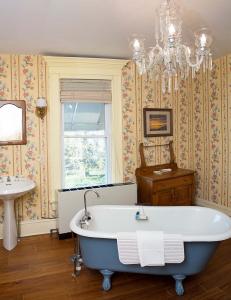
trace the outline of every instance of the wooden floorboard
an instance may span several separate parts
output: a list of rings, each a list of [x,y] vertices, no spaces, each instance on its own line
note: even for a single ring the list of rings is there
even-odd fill
[[[159,276],[124,273],[118,273],[113,276],[113,287],[111,291],[107,292],[102,291],[101,286],[102,275],[96,271],[83,268],[80,275],[77,279],[73,279],[71,275],[73,267],[69,257],[73,254],[73,240],[59,240],[55,238],[50,238],[48,234],[34,237],[23,238],[16,248],[10,252],[3,249],[1,240],[0,245],[0,300],[75,300],[143,300],[149,299],[162,300],[173,300],[177,299],[198,300],[231,300],[231,240],[222,242],[209,264],[203,272],[195,276],[188,277],[184,282],[185,292],[183,297],[176,296],[174,289],[174,280],[169,276]]]

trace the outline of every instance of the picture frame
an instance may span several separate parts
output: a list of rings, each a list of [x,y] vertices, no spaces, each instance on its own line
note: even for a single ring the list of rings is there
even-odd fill
[[[173,134],[173,126],[172,109],[152,108],[144,108],[143,111],[144,131],[144,137],[155,137],[168,136],[172,136]]]

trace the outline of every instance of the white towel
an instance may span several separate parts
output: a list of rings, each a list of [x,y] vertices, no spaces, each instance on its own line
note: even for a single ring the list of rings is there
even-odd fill
[[[135,232],[121,232],[117,234],[117,242],[119,258],[120,262],[124,264],[140,264],[138,252],[137,240]],[[182,263],[184,260],[184,245],[182,236],[177,234],[164,234],[164,257],[165,263]]]
[[[117,234],[117,245],[119,257],[120,262],[124,264],[139,264],[139,259],[136,234],[135,232],[120,232],[118,233]]]
[[[182,235],[178,234],[164,234],[164,240],[165,262],[168,263],[181,263],[183,262],[185,258],[184,247],[184,243]]]
[[[164,237],[163,232],[159,231],[138,231],[136,232],[137,236],[137,242],[139,258],[140,263],[141,267],[148,266],[163,266],[165,265],[164,252]]]

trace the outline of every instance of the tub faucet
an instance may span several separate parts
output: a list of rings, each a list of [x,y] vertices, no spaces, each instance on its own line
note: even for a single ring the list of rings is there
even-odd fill
[[[91,218],[90,214],[87,210],[87,208],[86,197],[87,193],[92,192],[96,194],[97,198],[101,197],[100,196],[98,192],[94,190],[87,190],[86,192],[85,190],[84,197],[84,215],[81,220],[80,223],[82,224],[86,224],[87,222],[87,221],[91,220]]]

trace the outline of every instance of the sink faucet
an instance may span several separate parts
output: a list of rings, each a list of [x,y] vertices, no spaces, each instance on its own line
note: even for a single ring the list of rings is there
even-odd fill
[[[10,176],[7,176],[7,182],[11,182],[11,180]]]
[[[90,214],[87,210],[86,195],[90,192],[92,192],[96,194],[97,198],[101,197],[100,196],[98,192],[94,190],[87,190],[86,192],[85,190],[84,197],[84,215],[81,220],[80,223],[82,225],[87,224],[87,221],[91,220],[91,218]]]

